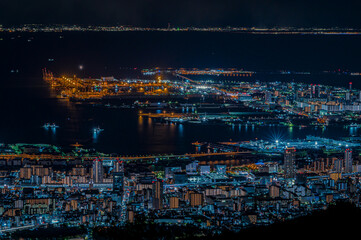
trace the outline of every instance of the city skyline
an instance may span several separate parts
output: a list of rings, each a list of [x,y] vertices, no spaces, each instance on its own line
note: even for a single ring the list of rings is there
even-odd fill
[[[327,238],[339,232],[346,238],[358,228],[361,211],[361,32],[361,1],[241,0],[196,0],[192,1],[138,0],[133,1],[113,0],[67,0],[57,1],[35,0],[0,1],[0,190],[0,239],[32,239],[170,239],[229,239],[282,237]]]

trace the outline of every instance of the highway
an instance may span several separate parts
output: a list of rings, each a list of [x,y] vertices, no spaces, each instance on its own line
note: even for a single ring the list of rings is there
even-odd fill
[[[18,159],[25,160],[23,159],[38,160],[73,160],[77,159],[86,160],[93,160],[98,157],[104,161],[113,161],[122,160],[127,162],[139,160],[165,159],[170,160],[175,159],[194,158],[212,156],[231,156],[251,154],[253,151],[230,151],[228,152],[204,153],[188,153],[180,155],[169,154],[165,155],[155,155],[133,156],[106,157],[100,156],[86,156],[82,157],[69,155],[67,156],[56,155],[42,154],[37,155],[21,154],[1,154],[0,159],[10,160],[14,159]]]

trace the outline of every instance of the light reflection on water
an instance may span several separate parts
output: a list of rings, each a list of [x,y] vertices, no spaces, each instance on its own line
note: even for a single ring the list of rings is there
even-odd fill
[[[80,59],[94,77],[120,74],[119,67],[132,65],[155,66],[164,64],[164,59],[171,60],[165,65],[173,67],[186,65],[190,67],[201,65],[205,67],[214,66],[231,67],[240,63],[246,69],[252,68],[267,69],[274,71],[284,68],[321,71],[328,69],[332,70],[336,66],[348,66],[355,71],[360,71],[358,60],[360,55],[359,36],[348,38],[297,36],[262,37],[250,35],[227,34],[226,38],[222,35],[191,33],[155,33],[127,33],[91,34],[68,34],[64,39],[60,39],[55,35],[43,37],[39,35],[29,48],[29,42],[16,41],[16,45],[1,45],[2,60],[0,67],[6,72],[16,65],[26,78],[2,75],[0,93],[0,108],[4,114],[0,121],[0,142],[13,143],[17,142],[58,144],[65,146],[78,142],[86,147],[93,147],[101,151],[129,154],[164,153],[179,153],[195,151],[191,143],[197,141],[207,141],[212,142],[234,140],[234,141],[273,138],[277,135],[273,127],[244,126],[232,127],[225,125],[179,124],[170,126],[139,118],[136,111],[125,109],[104,109],[82,106],[63,99],[57,99],[40,78],[41,68],[46,67],[58,74],[68,73],[76,75]],[[272,75],[263,74],[256,76],[262,81],[289,81],[293,80],[308,83],[330,83],[345,87],[349,81],[354,81],[354,88],[361,88],[360,77],[341,75]],[[315,135],[334,138],[360,134],[358,130],[332,126],[325,128],[300,128],[296,126],[292,130],[285,127],[276,127],[285,139],[296,138],[303,138],[308,135]],[[54,133],[43,131],[40,127],[46,122],[55,122],[60,126]],[[95,140],[92,131],[95,124],[100,124],[104,130]],[[314,49],[327,49],[310,61],[303,61],[314,55]],[[49,53],[57,60],[49,66],[44,66],[44,59],[49,59]],[[284,39],[297,47],[289,54],[291,48],[283,48]],[[161,58],[153,58],[160,48],[164,48],[166,54]],[[138,42],[133,39],[157,39],[157,41],[143,41],[144,47],[139,47]],[[209,48],[215,48],[216,55],[209,57]],[[187,40],[191,35],[196,40],[191,46]],[[70,48],[58,48],[65,43],[74,46]],[[166,43],[176,41],[178,48]],[[192,112],[192,108],[185,108],[183,112]],[[124,44],[129,44],[132,46],[124,50]],[[263,58],[254,58],[259,55],[266,56]],[[123,52],[115,57],[116,52]],[[160,34],[168,36],[159,38]],[[334,48],[341,49],[335,53]],[[215,41],[207,41],[210,37]],[[103,70],[106,64],[108,70]]]
[[[25,124],[18,121],[16,128],[8,127],[9,128],[0,127],[1,139],[5,139],[10,143],[20,142],[37,143],[47,143],[68,146],[77,142],[89,148],[95,148],[103,152],[124,154],[181,153],[191,152],[195,150],[191,142],[206,142],[237,141],[261,139],[274,141],[276,139],[284,140],[297,138],[302,139],[308,135],[335,138],[358,134],[358,128],[346,128],[335,126],[330,126],[326,128],[273,126],[241,125],[211,124],[171,123],[161,123],[145,116],[139,116],[137,111],[132,109],[113,109],[95,108],[91,106],[73,106],[71,110],[61,105],[53,104],[52,108],[58,108],[58,111],[42,113],[42,116],[36,115]],[[59,129],[42,130],[40,126],[45,122],[52,122],[55,118],[58,122]],[[103,127],[104,131],[98,134],[93,132],[93,127],[99,124]],[[3,126],[10,120],[2,119]]]

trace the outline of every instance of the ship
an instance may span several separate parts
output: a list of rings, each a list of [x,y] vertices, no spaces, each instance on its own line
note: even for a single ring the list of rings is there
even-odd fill
[[[94,127],[93,131],[95,134],[99,134],[101,132],[105,130],[103,129],[102,129],[99,127],[95,128]]]
[[[71,144],[70,146],[78,148],[78,147],[82,147],[83,145],[78,143],[77,141],[75,144]]]
[[[51,123],[45,123],[43,126],[43,128],[47,129],[51,128],[54,129],[60,127],[54,123],[49,124]]]
[[[360,127],[360,125],[356,123],[352,123],[352,124],[347,125],[352,128],[356,128]]]

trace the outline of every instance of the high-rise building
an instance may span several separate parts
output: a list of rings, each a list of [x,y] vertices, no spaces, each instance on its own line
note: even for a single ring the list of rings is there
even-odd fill
[[[123,192],[124,188],[124,169],[123,162],[118,160],[114,160],[116,161],[113,161],[113,174],[112,172],[113,178],[113,192],[120,194]]]
[[[103,181],[104,170],[103,169],[103,163],[101,159],[97,158],[93,161],[93,182],[96,183],[102,183]]]
[[[78,208],[78,204],[77,200],[74,200],[74,199],[70,201],[70,206],[73,211],[76,211]]]
[[[311,84],[311,98],[320,98],[320,86],[316,84],[312,85],[314,84]]]
[[[272,97],[272,93],[268,91],[266,91],[265,94],[265,102],[268,103],[272,103],[273,102]]]
[[[314,96],[315,87],[312,83],[310,86],[310,98],[313,98]]]
[[[203,195],[200,193],[191,193],[190,196],[190,204],[192,207],[199,206],[203,204]]]
[[[280,187],[275,185],[271,185],[269,188],[269,196],[272,198],[278,198],[280,195]]]
[[[285,177],[288,178],[294,178],[296,175],[296,168],[295,161],[296,149],[293,147],[288,147],[285,149],[284,156],[284,167]]]
[[[79,165],[76,165],[76,167],[72,168],[71,173],[72,176],[85,176],[86,174],[86,168]]]
[[[31,166],[32,168],[32,175],[43,177],[44,176],[48,176],[50,172],[49,169],[50,168],[45,168],[41,165],[36,165],[38,166]]]
[[[352,171],[353,160],[352,157],[352,150],[350,149],[346,149],[345,152],[345,172],[347,173],[351,173]]]
[[[170,197],[169,204],[170,204],[170,208],[172,209],[179,208],[179,198],[177,197]]]
[[[24,168],[20,168],[20,176],[19,174],[20,179],[30,179],[32,175],[32,168],[30,167],[22,167]]]
[[[189,174],[196,173],[198,169],[198,161],[195,161],[191,163],[186,165],[186,172]]]
[[[345,100],[348,101],[351,99],[351,92],[346,92],[345,95]]]
[[[118,159],[114,161],[113,162],[113,172],[122,172],[124,168],[123,166],[123,162],[118,160]]]
[[[316,85],[315,94],[315,98],[320,98],[320,91],[321,93],[320,89],[320,85]]]
[[[124,172],[113,172],[113,192],[120,194],[123,192],[124,186]]]
[[[338,159],[334,161],[334,169],[336,173],[340,173],[342,172],[342,168],[343,164],[341,163],[344,162],[340,159]]]
[[[132,209],[128,209],[127,212],[127,220],[131,223],[135,222],[134,221],[135,214],[133,210]]]
[[[152,185],[152,204],[154,209],[162,209],[163,205],[163,181],[158,179],[159,180],[154,181]]]

